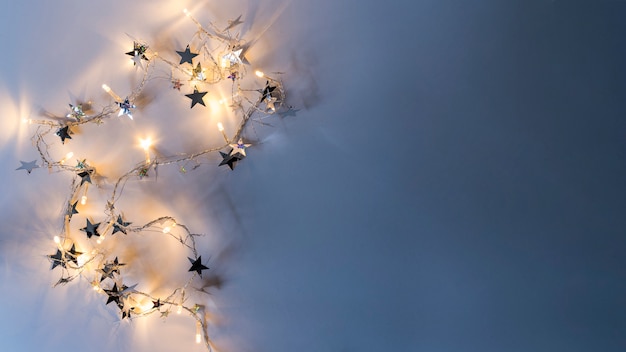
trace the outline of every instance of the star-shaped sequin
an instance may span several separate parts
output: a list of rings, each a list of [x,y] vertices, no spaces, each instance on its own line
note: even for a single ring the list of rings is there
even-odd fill
[[[98,231],[98,226],[99,228],[100,223],[93,223],[88,219],[86,219],[86,227],[79,229],[84,232],[85,232],[88,238],[92,238],[90,237],[95,236],[99,237],[100,235]]]
[[[185,50],[183,51],[176,51],[181,57],[179,64],[187,63],[192,64],[193,64],[192,59],[199,55],[198,53],[193,53],[190,51],[190,47],[191,46],[187,45]]]
[[[200,104],[204,106],[206,106],[203,100],[203,97],[208,93],[206,92],[199,92],[197,88],[198,87],[194,87],[194,92],[190,94],[186,94],[186,96],[192,100],[191,103],[191,108],[193,108],[196,104]]]

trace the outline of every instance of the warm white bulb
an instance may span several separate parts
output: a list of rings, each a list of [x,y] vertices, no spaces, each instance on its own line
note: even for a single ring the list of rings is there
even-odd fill
[[[222,123],[220,122],[217,123],[218,130],[222,132],[223,130],[224,132],[224,127]]]
[[[87,196],[82,196],[81,199],[81,205],[85,205],[87,201]]]
[[[202,327],[199,321],[196,321],[196,343],[199,344],[201,343],[202,331]]]
[[[177,310],[177,314],[181,314],[182,312],[182,305],[179,305]]]
[[[172,229],[168,226],[164,227],[166,228],[163,228],[162,232],[165,234],[169,233],[171,230]]]
[[[264,73],[261,71],[257,70],[256,72],[255,70],[255,73],[257,76],[262,78],[263,76],[264,78]]]
[[[111,90],[109,86],[105,84],[103,84],[102,87],[108,94]]]
[[[183,8],[183,13],[188,17],[190,15],[188,10],[185,8],[184,10]]]
[[[58,236],[54,236],[54,237],[53,239],[56,244],[59,244],[60,242],[60,237]]]
[[[72,158],[74,154],[73,152],[70,152],[66,154],[65,158],[66,160]]]
[[[144,139],[140,139],[140,143],[141,147],[145,150],[148,150],[152,144],[151,138],[147,137],[149,138]]]

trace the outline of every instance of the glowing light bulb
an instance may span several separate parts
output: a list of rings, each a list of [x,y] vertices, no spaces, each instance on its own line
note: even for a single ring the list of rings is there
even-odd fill
[[[82,196],[81,199],[81,205],[85,205],[87,201],[87,196]]]
[[[60,237],[58,236],[54,236],[54,237],[53,239],[56,244],[59,244],[60,242]]]
[[[104,84],[102,86],[103,90],[104,90],[108,93],[112,92],[111,91],[110,87],[108,85]]]
[[[197,321],[196,324],[196,343],[199,344],[201,343],[201,335],[202,331],[201,330],[201,326],[200,322]]]
[[[183,12],[188,18],[190,15],[189,11],[185,8],[184,10],[183,8]]]
[[[164,227],[162,231],[164,234],[168,234],[171,230],[172,229],[168,226]]]
[[[85,254],[81,254],[76,258],[77,260],[78,266],[81,267],[85,264],[88,258]]]
[[[222,123],[220,122],[218,122],[217,125],[219,131],[222,132],[224,131],[224,127]]]
[[[146,164],[150,164],[150,158],[149,149],[152,144],[151,138],[149,137],[145,139],[140,139],[140,144],[142,148],[143,148],[145,153],[145,157],[146,161],[145,162]]]
[[[74,153],[72,152],[67,153],[66,156],[59,162],[62,164],[69,159],[73,157]]]
[[[182,312],[182,305],[179,305],[177,310],[177,314],[181,314]]]
[[[140,143],[142,148],[145,150],[149,149],[152,144],[151,138],[147,137],[149,138],[144,139],[140,139]]]
[[[255,71],[256,76],[257,76],[261,78],[262,78],[266,75],[261,71],[257,70],[258,71]]]

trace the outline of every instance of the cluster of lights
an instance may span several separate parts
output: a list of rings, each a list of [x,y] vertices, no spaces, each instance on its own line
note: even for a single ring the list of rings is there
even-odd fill
[[[60,266],[63,274],[56,285],[67,283],[80,277],[90,280],[91,275],[93,290],[108,296],[107,304],[115,301],[122,312],[122,319],[133,316],[143,316],[157,312],[166,317],[172,308],[179,314],[186,310],[196,321],[196,343],[204,341],[208,350],[212,350],[203,309],[201,305],[185,306],[185,293],[195,276],[208,268],[204,266],[196,250],[195,237],[200,235],[191,232],[171,216],[160,217],[140,226],[134,226],[124,220],[114,205],[122,194],[125,181],[135,176],[146,177],[149,171],[159,165],[181,164],[191,161],[197,162],[198,158],[219,151],[225,160],[219,165],[228,164],[232,170],[234,161],[242,160],[246,155],[244,148],[249,146],[241,140],[244,129],[255,113],[267,115],[293,108],[284,106],[286,95],[281,81],[270,77],[261,71],[255,71],[256,76],[265,80],[265,86],[260,89],[242,89],[240,83],[247,71],[242,57],[244,44],[242,40],[231,36],[229,31],[241,23],[240,18],[230,21],[228,26],[221,31],[210,22],[211,29],[207,30],[185,9],[183,13],[198,26],[197,39],[202,52],[211,59],[193,64],[192,58],[200,54],[191,53],[189,45],[181,55],[181,62],[178,64],[150,50],[149,46],[143,43],[134,42],[133,50],[126,54],[133,56],[133,63],[142,67],[144,71],[142,82],[124,99],[104,83],[101,88],[115,101],[97,112],[84,108],[82,104],[70,105],[70,111],[66,116],[67,120],[58,121],[22,119],[23,123],[39,125],[32,139],[45,166],[50,170],[67,171],[79,176],[73,182],[67,203],[61,234],[53,237],[58,253],[49,256],[53,268]],[[93,249],[86,253],[78,252],[70,232],[70,223],[74,214],[78,214],[77,204],[84,206],[87,202],[88,189],[93,177],[100,174],[84,159],[72,165],[74,153],[70,152],[57,162],[51,155],[46,137],[55,130],[63,143],[73,135],[72,127],[88,123],[101,123],[112,117],[125,115],[133,119],[134,100],[141,94],[154,66],[158,62],[171,66],[173,87],[179,90],[185,80],[195,92],[185,95],[192,99],[192,109],[196,103],[205,105],[197,87],[215,84],[222,81],[232,82],[233,86],[231,100],[233,109],[241,118],[238,129],[230,138],[222,123],[216,123],[225,143],[188,154],[180,154],[170,157],[165,156],[151,157],[151,149],[154,143],[151,137],[139,138],[139,146],[144,152],[145,159],[115,181],[104,210],[105,219],[98,223],[92,223],[87,218],[87,226],[82,229],[88,237],[97,236]],[[190,251],[195,259],[191,258],[193,275],[183,286],[177,288],[167,297],[161,298],[136,290],[136,285],[128,287],[122,283],[119,268],[124,264],[108,259],[108,253],[99,247],[108,236],[112,237],[118,232],[125,234],[147,231],[158,229],[165,235],[173,238]],[[217,61],[206,44],[212,40],[222,44]],[[108,284],[114,283],[113,287],[102,286],[105,279]],[[218,103],[224,105],[228,99],[221,98]],[[226,153],[220,151],[230,147],[231,151]],[[261,93],[256,99],[249,96]],[[36,166],[29,165],[28,173]],[[149,61],[144,69],[142,61]]]

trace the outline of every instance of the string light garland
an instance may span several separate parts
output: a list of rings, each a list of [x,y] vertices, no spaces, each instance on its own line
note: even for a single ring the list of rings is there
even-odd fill
[[[185,311],[196,320],[196,343],[204,343],[208,351],[213,350],[203,305],[187,303],[189,292],[194,289],[190,284],[206,270],[210,270],[196,248],[196,238],[203,235],[191,231],[173,216],[162,216],[139,225],[127,220],[117,205],[129,180],[142,179],[157,171],[157,167],[178,165],[181,173],[189,172],[186,165],[193,164],[192,171],[202,164],[201,159],[218,152],[222,159],[216,166],[227,165],[232,171],[238,162],[247,157],[246,151],[253,145],[244,141],[243,132],[255,115],[265,117],[276,113],[280,116],[294,116],[298,110],[285,104],[286,94],[281,80],[256,70],[253,78],[261,88],[244,90],[242,83],[247,74],[246,41],[230,33],[242,23],[240,16],[230,21],[222,31],[210,21],[208,30],[203,26],[185,9],[184,13],[198,28],[185,49],[162,55],[152,50],[147,43],[134,39],[132,49],[124,54],[130,56],[136,69],[142,71],[141,79],[137,86],[122,99],[109,85],[103,84],[102,88],[114,101],[97,110],[92,102],[71,102],[65,119],[49,120],[22,119],[24,123],[38,126],[31,139],[43,165],[38,165],[36,160],[22,163],[16,170],[25,170],[28,174],[43,166],[51,172],[66,172],[74,175],[64,207],[61,232],[53,238],[56,247],[55,252],[47,256],[53,269],[60,268],[61,276],[54,286],[66,284],[78,278],[83,278],[90,282],[93,290],[106,297],[105,304],[115,303],[122,320],[159,313],[165,319],[173,309],[179,314]],[[86,124],[101,124],[112,118],[126,116],[133,121],[133,111],[148,82],[156,76],[156,66],[167,67],[170,72],[168,79],[175,91],[191,91],[183,95],[191,100],[190,109],[206,107],[204,97],[215,84],[223,83],[231,85],[230,107],[240,119],[234,132],[229,137],[221,121],[216,126],[225,141],[190,153],[181,153],[170,156],[152,156],[150,152],[153,145],[151,138],[140,138],[140,146],[144,151],[145,158],[112,182],[104,184],[105,172],[95,168],[99,160],[76,159],[76,164],[72,163],[73,153],[68,153],[60,161],[51,156],[52,144],[49,140],[52,132],[65,144],[84,137],[77,127]],[[172,290],[169,295],[158,295],[141,291],[142,282],[129,283],[124,274],[132,264],[123,262],[124,258],[113,254],[103,243],[109,237],[113,241],[121,241],[142,234],[150,234],[155,232],[173,239],[187,251],[190,265],[184,283]],[[80,209],[87,203],[90,184],[101,189],[110,187],[102,213],[95,217],[81,216]],[[72,221],[84,222],[85,226],[77,233],[70,228]],[[77,239],[84,236],[79,249]]]

